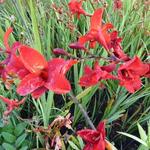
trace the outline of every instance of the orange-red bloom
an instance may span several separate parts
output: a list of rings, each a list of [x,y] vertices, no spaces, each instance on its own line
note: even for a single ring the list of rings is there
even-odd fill
[[[26,98],[24,98],[20,101],[19,101],[15,99],[16,100],[11,100],[0,95],[0,99],[5,103],[7,104],[7,109],[4,113],[5,116],[8,116],[13,110],[17,108],[22,104],[24,103]]]
[[[129,58],[123,51],[120,42],[121,44],[122,39],[118,37],[118,32],[116,31],[114,31],[110,33],[110,38],[111,40],[108,46],[110,50],[112,47],[113,51],[113,54],[118,58],[125,61],[130,59]]]
[[[140,77],[144,75],[148,72],[149,68],[149,65],[148,64],[144,64],[136,55],[134,58],[128,61],[124,62],[125,63],[121,65],[118,69],[118,76],[120,81],[120,85],[125,87],[129,92],[134,93],[135,91],[140,89],[142,82],[141,84],[141,80]]]
[[[109,50],[109,47],[108,46],[110,42],[111,41],[109,32],[107,31],[112,28],[113,28],[113,25],[111,23],[107,23],[103,25],[102,24],[102,19],[103,11],[105,11],[101,8],[100,8],[98,9],[94,12],[94,13],[91,18],[90,29],[90,30],[86,35],[82,36],[79,39],[79,43],[81,44],[85,44],[88,40],[90,43],[90,47],[93,48],[95,47],[96,42],[97,42],[103,46],[106,50]]]
[[[9,46],[9,44],[8,40],[10,35],[13,31],[13,30],[11,27],[7,29],[5,34],[4,37],[4,44],[5,48],[6,48],[4,52],[6,55],[6,59],[1,62],[1,66],[3,66],[3,70],[1,70],[1,76],[7,87],[9,86],[7,80],[11,75],[11,77],[15,74],[19,76],[19,78],[21,78],[28,72],[23,65],[20,59],[16,54],[16,50],[20,47],[21,44],[18,42],[14,42],[12,46]]]
[[[83,150],[105,150],[106,146],[107,148],[107,143],[105,139],[106,138],[105,127],[105,122],[103,121],[104,122],[100,122],[97,128],[97,130],[85,129],[82,130],[77,132],[77,134],[83,138],[87,144],[85,146]]]
[[[99,66],[98,62],[96,62],[94,66],[94,67],[93,71],[89,66],[85,66],[84,70],[84,74],[80,79],[79,84],[82,86],[87,87],[95,85],[101,80],[104,79],[104,80],[109,79],[115,79],[117,78],[109,73],[111,72],[115,69],[116,65],[115,64],[111,64],[107,66]]]
[[[82,7],[83,0],[71,0],[68,4],[70,10],[72,14],[77,14],[77,16],[79,19],[81,14],[88,16],[89,16],[91,15],[86,12],[85,11]]]
[[[29,72],[21,81],[17,89],[17,91],[20,95],[24,96],[28,94],[32,93],[32,96],[36,98],[40,97],[44,92],[48,90],[48,89],[53,91],[58,94],[63,94],[68,93],[71,89],[70,83],[69,82],[66,78],[65,76],[66,72],[70,69],[70,67],[74,64],[78,62],[75,60],[69,60],[65,61],[64,59],[59,58],[55,58],[51,60],[48,63],[45,59],[43,55],[42,55],[37,51],[32,48],[25,46],[22,45],[19,50],[19,56],[22,62],[25,67]]]

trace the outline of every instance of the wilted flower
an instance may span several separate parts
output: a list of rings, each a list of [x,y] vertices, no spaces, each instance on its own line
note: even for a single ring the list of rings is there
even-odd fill
[[[122,5],[122,0],[114,0],[114,10],[122,9],[123,3]]]

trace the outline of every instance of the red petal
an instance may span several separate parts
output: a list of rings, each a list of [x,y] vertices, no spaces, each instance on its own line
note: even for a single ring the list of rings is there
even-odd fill
[[[32,98],[33,96],[36,100],[37,99],[43,95],[48,89],[44,87],[41,87],[37,89],[33,92],[32,93]]]
[[[9,105],[11,104],[11,100],[0,95],[0,99],[4,102]]]
[[[93,150],[93,145],[89,143],[87,143],[84,148],[83,150]]]
[[[148,72],[149,68],[149,66],[148,65],[143,63],[140,59],[139,57],[135,56],[134,60],[133,58],[133,64],[131,61],[131,63],[128,67],[128,69],[134,70],[135,73],[140,75],[141,76]]]
[[[105,129],[105,121],[103,121],[99,123],[97,127],[97,129],[102,135],[102,136],[104,140],[106,136]]]
[[[95,10],[95,11],[92,17],[91,18],[91,23],[90,30],[94,30],[92,29],[97,30],[101,27],[102,22],[102,18],[103,12],[104,11],[103,8],[102,8]]]
[[[4,36],[4,46],[5,46],[7,51],[10,51],[10,47],[8,41],[9,36],[13,31],[13,30],[10,26],[6,31],[5,35]]]
[[[107,23],[102,26],[102,30],[103,32],[107,32],[108,30],[113,28],[113,24],[111,23]]]
[[[16,42],[14,43],[13,43],[11,51],[11,53],[16,53],[16,51],[21,45],[21,43],[20,42]]]
[[[42,69],[47,68],[48,64],[43,55],[42,55],[36,50],[27,46],[21,46],[19,50],[20,54],[20,56],[21,60],[26,68],[32,73],[36,73],[38,74]]]
[[[95,143],[93,146],[93,150],[105,150],[105,139],[102,139],[100,138],[99,142]]]
[[[17,106],[18,106],[24,103],[26,99],[26,97],[21,100],[17,102]]]
[[[107,71],[107,72],[111,72],[115,70],[116,66],[116,64],[112,63],[111,64],[104,66],[101,67],[101,69]]]
[[[44,79],[42,79],[38,76],[34,74],[28,74],[27,77],[26,75],[24,79],[23,77],[23,79],[19,85],[17,89],[17,93],[23,96],[24,96],[31,93],[32,92],[40,87],[44,85],[45,82],[42,80]]]
[[[95,48],[96,44],[96,41],[90,41],[90,48]]]
[[[82,137],[85,141],[90,143],[93,144],[98,141],[100,137],[100,133],[98,131],[89,129],[85,129],[83,130],[77,131],[77,134]]]
[[[101,76],[100,72],[93,71],[91,74],[87,74],[87,76],[85,73],[85,75],[81,77],[79,82],[80,86],[87,87],[96,85],[99,81],[99,80],[101,77]]]
[[[78,41],[80,44],[80,45],[84,45],[87,41],[93,40],[93,36],[89,33],[88,33],[85,35],[80,37]]]
[[[121,78],[120,83],[120,85],[125,87],[130,93],[134,93],[136,91],[140,89],[142,84],[140,78],[137,76],[135,76],[135,78],[128,80],[122,80]]]
[[[105,39],[105,41],[108,47],[109,43],[110,45],[111,39],[111,35],[108,31],[108,30],[113,28],[113,25],[111,23],[107,23],[103,25],[102,29],[102,33]],[[104,47],[105,47],[105,46],[104,45]]]
[[[95,67],[93,71],[89,66],[85,66],[84,71],[84,75],[81,77],[79,82],[80,86],[88,87],[91,86],[96,85],[101,77],[101,72],[102,72],[100,68],[97,68],[97,65],[95,65],[96,69]]]
[[[69,81],[66,79],[64,75],[56,72],[53,72],[48,80],[48,81],[45,85],[45,87],[54,92],[58,94],[65,94],[69,92],[70,92],[71,88]]]
[[[102,47],[103,45],[105,49],[108,50],[109,50],[108,46],[109,42],[107,41],[110,41],[110,38],[108,34],[104,34],[100,28],[98,31],[97,41],[99,42],[100,45],[101,43]]]
[[[134,74],[141,76],[148,72],[149,68],[149,66],[148,65],[143,63],[140,59],[139,57],[135,56],[133,59],[126,62],[122,65],[120,67],[118,70],[124,70],[122,69],[132,70],[130,71],[134,72]]]
[[[4,112],[4,116],[8,116],[14,109],[14,107],[10,107],[8,106],[6,111]]]
[[[51,60],[48,62],[48,70],[50,75],[51,73],[51,72],[55,71],[55,72],[63,74],[67,74],[66,73],[72,66],[73,65],[77,63],[77,60],[67,60],[67,61],[61,58],[55,58]]]
[[[68,93],[71,89],[71,88],[69,81],[65,78],[64,74],[65,75],[67,71],[68,71],[73,64],[77,63],[77,61],[75,60],[69,60],[65,61],[65,60],[60,58],[56,58],[51,60],[50,60],[48,64],[48,79],[46,84],[45,85],[48,89],[53,91],[59,94],[63,94]]]
[[[5,69],[8,74],[16,74],[20,77],[22,77],[23,74],[25,75],[30,72],[24,67],[24,66],[21,61],[19,57],[14,54],[11,54],[9,59],[8,57],[8,63]],[[23,73],[22,75],[20,74],[22,70]]]
[[[89,66],[85,66],[84,69],[84,73],[87,74],[91,73],[92,71],[92,70]]]

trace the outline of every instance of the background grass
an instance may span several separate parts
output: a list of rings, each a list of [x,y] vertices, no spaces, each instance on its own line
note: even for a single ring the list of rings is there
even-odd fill
[[[9,40],[11,45],[15,41],[20,41],[24,44],[27,44],[41,52],[48,59],[55,57],[52,53],[52,48],[60,47],[76,56],[76,55],[85,56],[84,52],[80,51],[73,51],[67,46],[72,42],[76,41],[79,36],[85,34],[89,28],[89,18],[82,15],[80,21],[75,17],[71,17],[67,6],[68,0],[45,0],[41,1],[37,0],[7,0],[6,2],[0,5],[0,47],[4,48],[3,43],[3,37],[6,30],[9,26],[13,27],[14,31]],[[116,81],[110,81],[106,82],[107,88],[105,89],[99,89],[97,86],[86,89],[82,89],[78,84],[79,79],[83,73],[83,67],[87,64],[92,66],[93,62],[94,61],[90,60],[89,61],[75,65],[71,71],[68,76],[73,88],[73,92],[77,97],[89,114],[94,124],[97,125],[100,120],[107,119],[109,126],[107,126],[107,136],[109,140],[115,142],[119,150],[133,149],[136,147],[132,142],[134,142],[118,134],[116,131],[124,131],[130,133],[136,132],[137,128],[136,124],[138,121],[141,125],[145,125],[150,118],[150,88],[149,79],[142,78],[143,84],[142,89],[131,95],[124,88],[120,87]],[[112,22],[122,38],[123,39],[122,44],[124,51],[131,57],[138,55],[143,61],[148,62],[149,58],[150,41],[149,37],[150,33],[150,15],[149,6],[145,4],[145,0],[123,0],[123,9],[121,10],[114,11],[113,6],[113,0],[101,1],[97,4],[90,0],[88,0],[83,4],[86,11],[92,14],[95,8],[107,6],[103,18],[104,22]],[[73,126],[75,130],[85,126],[85,121],[78,108],[73,105],[73,102],[68,100],[68,96],[59,96],[55,95],[51,92],[42,96],[40,101],[34,101],[29,97],[24,111],[26,114],[31,113],[39,122],[43,122],[45,127],[59,114],[64,115],[68,112],[71,112],[73,116]],[[0,85],[0,94],[1,94],[12,99],[20,97],[15,92],[15,87],[7,91],[2,83]],[[97,46],[96,49],[91,50],[93,54],[107,56],[107,54],[101,46]],[[1,101],[1,115],[6,106]],[[75,142],[73,139],[73,144],[78,143],[82,148],[81,139],[79,139]],[[36,147],[40,147],[38,142],[40,138],[37,136],[35,142]],[[36,107],[35,111],[31,110],[31,104]],[[4,59],[4,55],[0,55],[0,60]],[[10,117],[15,119],[15,113]],[[105,62],[101,60],[100,64],[103,65]],[[72,139],[69,144],[72,145]]]

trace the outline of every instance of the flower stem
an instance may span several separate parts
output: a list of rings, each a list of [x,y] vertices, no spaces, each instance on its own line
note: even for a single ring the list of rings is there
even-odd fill
[[[89,125],[93,130],[97,130],[96,129],[88,115],[86,111],[83,107],[79,102],[77,98],[72,94],[74,93],[70,93],[70,96],[74,102],[79,108],[85,119]]]

